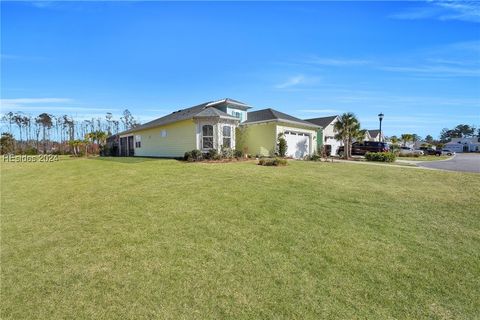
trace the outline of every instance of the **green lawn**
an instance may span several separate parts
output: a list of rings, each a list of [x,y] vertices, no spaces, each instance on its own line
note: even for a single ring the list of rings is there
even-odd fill
[[[480,175],[404,168],[340,163],[292,162],[286,167],[261,167],[252,162],[221,164],[184,163],[171,160],[138,159],[65,159],[52,163],[1,163],[1,319],[320,319],[478,319],[480,307]]]

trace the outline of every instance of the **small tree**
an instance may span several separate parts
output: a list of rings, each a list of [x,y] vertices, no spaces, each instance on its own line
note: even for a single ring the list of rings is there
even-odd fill
[[[0,154],[4,154],[13,153],[14,151],[14,139],[12,134],[10,133],[5,132],[1,134],[0,143],[0,148],[1,146],[0,153]]]
[[[287,144],[286,140],[284,137],[284,133],[279,133],[278,136],[277,147],[279,156],[281,157],[285,157],[286,156],[287,148],[288,147]]]

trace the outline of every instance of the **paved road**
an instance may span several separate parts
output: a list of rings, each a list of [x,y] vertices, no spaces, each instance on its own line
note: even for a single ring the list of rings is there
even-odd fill
[[[426,161],[417,165],[421,167],[454,171],[471,172],[480,173],[480,154],[476,154],[460,153],[451,159],[442,161]]]

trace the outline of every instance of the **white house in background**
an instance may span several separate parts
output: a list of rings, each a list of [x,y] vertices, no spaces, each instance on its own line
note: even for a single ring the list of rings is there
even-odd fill
[[[383,133],[380,132],[380,130],[367,130],[366,132],[366,136],[365,140],[368,141],[376,141],[378,142],[385,141],[385,137],[384,137]]]
[[[458,153],[461,152],[476,152],[480,151],[480,136],[472,136],[474,137],[464,138],[452,138],[452,140],[444,145],[443,149],[447,149]]]
[[[343,146],[343,142],[334,138],[335,134],[334,127],[335,123],[339,120],[338,115],[323,117],[319,118],[307,119],[305,121],[309,122],[322,127],[323,131],[322,137],[319,136],[318,139],[322,138],[322,144],[331,155],[337,155],[338,147]]]

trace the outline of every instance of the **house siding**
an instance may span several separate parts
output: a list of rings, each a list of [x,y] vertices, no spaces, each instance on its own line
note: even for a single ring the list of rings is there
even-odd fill
[[[317,143],[317,131],[315,130],[303,128],[299,126],[292,126],[292,124],[287,124],[272,122],[267,122],[265,123],[251,124],[240,127],[243,133],[237,136],[238,138],[236,142],[238,147],[240,149],[248,154],[255,156],[272,156],[275,154],[276,150],[277,139],[278,133],[286,131],[295,131],[310,134],[310,143],[309,141],[310,148],[309,153],[311,154],[316,151]]]
[[[131,134],[129,135],[140,136],[141,140],[141,148],[135,148],[135,156],[169,157],[182,157],[186,151],[190,151],[196,148],[196,125],[193,120],[186,120],[162,126],[143,130]],[[161,134],[162,130],[166,130],[167,136],[162,138]]]
[[[240,149],[248,154],[255,156],[269,156],[274,155],[276,146],[276,124],[272,122],[268,123],[263,123],[247,125],[240,128],[241,134],[237,134],[237,145]]]

